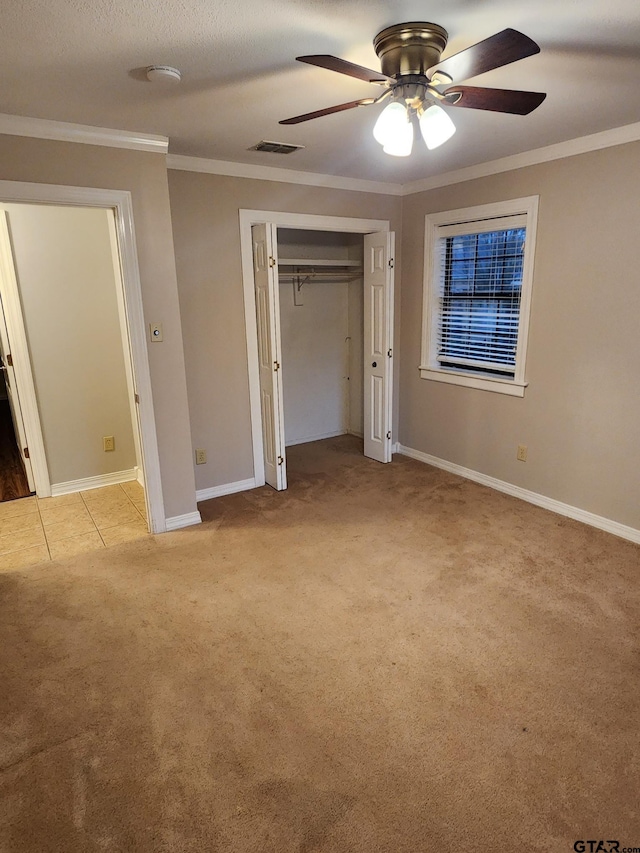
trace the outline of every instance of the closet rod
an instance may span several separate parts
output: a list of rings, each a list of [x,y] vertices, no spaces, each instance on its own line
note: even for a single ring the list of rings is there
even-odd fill
[[[362,277],[363,273],[364,272],[356,270],[329,272],[319,271],[315,271],[286,272],[279,272],[278,274],[279,278],[315,277],[316,278],[344,278],[349,277],[353,278]]]

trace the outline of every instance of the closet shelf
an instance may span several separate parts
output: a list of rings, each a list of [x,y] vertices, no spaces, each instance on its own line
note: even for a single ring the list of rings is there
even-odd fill
[[[280,258],[278,263],[279,267],[285,266],[288,267],[292,266],[308,268],[323,267],[354,268],[361,267],[361,262],[357,260],[339,259],[298,259]]]

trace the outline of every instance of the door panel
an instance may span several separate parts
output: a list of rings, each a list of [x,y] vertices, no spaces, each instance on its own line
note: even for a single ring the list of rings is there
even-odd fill
[[[393,283],[393,268],[394,232],[380,232],[364,236],[364,298],[365,326],[364,355],[364,388],[365,396],[364,455],[382,462],[390,462],[392,457],[391,420],[392,378]]]
[[[22,411],[16,385],[15,372],[11,356],[11,348],[3,304],[0,296],[0,353],[13,425],[20,455],[25,471],[30,491],[35,491],[35,482],[30,459],[25,456],[25,450],[28,446]],[[6,212],[0,210],[0,226],[4,232],[4,244],[9,246]]]
[[[252,236],[255,286],[261,409],[265,472],[265,481],[277,490],[287,489],[284,431],[283,404],[279,324],[279,295],[277,275],[276,228],[271,223],[252,226]]]

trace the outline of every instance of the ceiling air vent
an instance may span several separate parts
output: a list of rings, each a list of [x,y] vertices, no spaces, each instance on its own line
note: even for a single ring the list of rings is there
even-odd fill
[[[300,149],[302,149],[306,146],[300,145],[290,144],[264,140],[247,150],[252,150],[277,154],[289,154]]]

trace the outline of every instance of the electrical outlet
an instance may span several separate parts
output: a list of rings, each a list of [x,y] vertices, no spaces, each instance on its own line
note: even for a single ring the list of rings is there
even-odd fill
[[[207,461],[206,450],[202,449],[196,449],[195,454],[196,464],[205,464]]]
[[[105,452],[114,451],[115,449],[115,443],[114,436],[104,436],[103,439],[103,448]]]
[[[517,460],[519,461],[526,462],[527,458],[527,446],[523,445],[518,445],[517,450]]]

